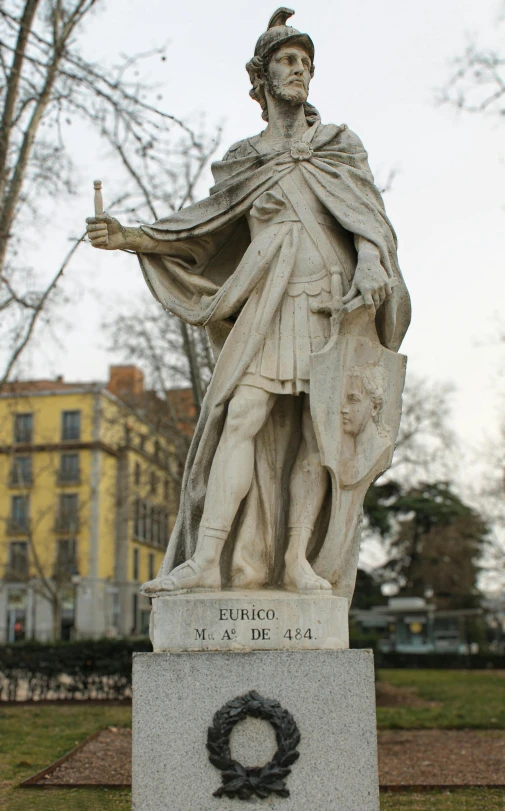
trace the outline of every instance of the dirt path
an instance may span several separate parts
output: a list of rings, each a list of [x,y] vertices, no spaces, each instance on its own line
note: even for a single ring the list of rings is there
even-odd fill
[[[379,733],[379,771],[381,788],[416,786],[505,786],[505,731],[439,730],[410,730],[406,731],[383,731]],[[109,728],[90,738],[67,758],[38,779],[37,785],[131,785],[131,729]]]

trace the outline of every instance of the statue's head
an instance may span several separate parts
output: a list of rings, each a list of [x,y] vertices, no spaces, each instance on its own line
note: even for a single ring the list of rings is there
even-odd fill
[[[341,409],[343,432],[357,437],[372,419],[378,426],[383,405],[386,382],[386,373],[382,367],[370,363],[363,366],[352,366],[347,376],[343,403]]]
[[[310,81],[314,72],[314,44],[309,36],[286,24],[287,19],[295,12],[284,7],[277,10],[271,18],[266,32],[260,36],[256,44],[254,57],[246,64],[252,86],[250,96],[261,105],[263,118],[268,121],[267,94],[293,105],[305,105],[306,116],[309,121],[319,116],[314,107],[307,102]]]

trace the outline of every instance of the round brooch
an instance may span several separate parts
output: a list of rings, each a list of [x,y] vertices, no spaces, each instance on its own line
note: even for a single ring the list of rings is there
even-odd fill
[[[265,698],[254,691],[226,703],[213,717],[213,726],[208,728],[207,746],[210,762],[221,771],[222,784],[213,794],[217,797],[226,796],[230,798],[248,799],[255,795],[263,800],[272,793],[284,798],[290,795],[284,780],[291,772],[290,766],[300,757],[297,748],[300,741],[300,733],[292,715],[275,700]],[[230,749],[230,734],[235,725],[248,716],[263,719],[269,722],[274,729],[278,748],[271,760],[263,766],[247,768],[237,761],[232,759]]]
[[[290,151],[294,160],[302,161],[300,160],[308,160],[312,157],[313,151],[311,144],[307,142],[299,140],[293,143]]]

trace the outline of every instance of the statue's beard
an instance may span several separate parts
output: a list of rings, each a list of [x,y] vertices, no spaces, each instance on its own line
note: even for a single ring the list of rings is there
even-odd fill
[[[296,106],[302,105],[307,101],[308,95],[308,89],[304,86],[286,83],[287,84],[279,84],[273,81],[269,75],[267,75],[267,85],[271,95],[276,99],[286,102],[291,105]]]

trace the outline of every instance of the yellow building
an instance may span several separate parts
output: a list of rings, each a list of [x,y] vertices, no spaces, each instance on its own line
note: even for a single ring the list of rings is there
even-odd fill
[[[142,372],[134,367],[112,367],[108,384],[92,383],[65,383],[62,378],[9,384],[0,395],[0,640],[98,637],[105,635],[147,633],[150,603],[138,593],[140,583],[157,575],[177,510],[177,477],[181,470],[165,433],[161,433],[145,416],[165,407],[151,392],[144,392]]]

